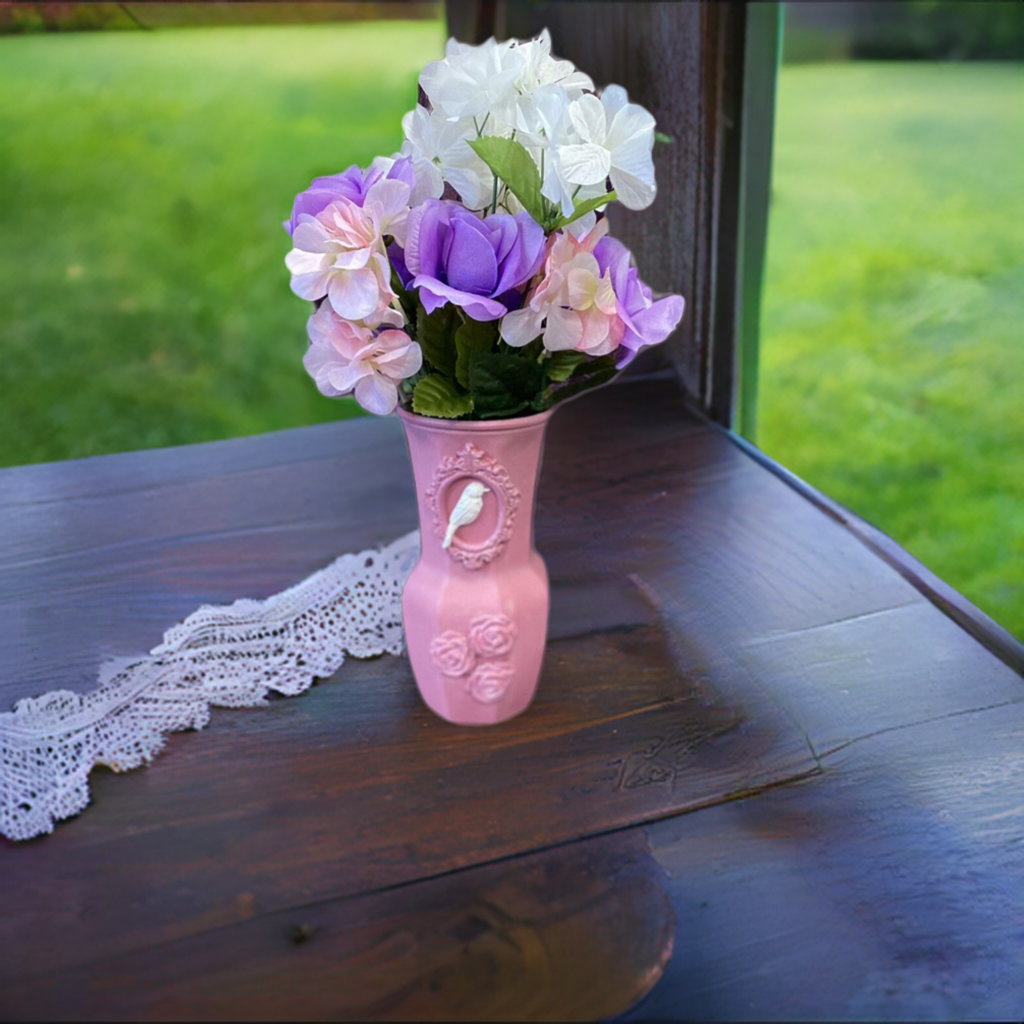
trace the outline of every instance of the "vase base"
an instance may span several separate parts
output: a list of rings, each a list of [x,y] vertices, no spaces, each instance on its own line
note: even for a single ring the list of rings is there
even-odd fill
[[[486,712],[482,715],[475,715],[471,718],[447,708],[442,708],[432,705],[424,699],[425,706],[433,713],[452,725],[484,728],[501,725],[518,717],[528,711],[533,702],[531,698],[526,704],[517,709],[501,709],[500,713],[496,708],[493,717],[485,717]]]

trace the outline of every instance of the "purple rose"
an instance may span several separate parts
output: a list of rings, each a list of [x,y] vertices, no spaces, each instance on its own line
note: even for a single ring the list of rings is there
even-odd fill
[[[415,184],[411,159],[402,156],[386,167],[386,161],[375,161],[365,172],[355,164],[339,174],[314,179],[309,188],[296,196],[291,217],[283,226],[292,236],[302,214],[317,215],[338,198],[346,198],[362,208],[367,191],[375,183],[384,178],[401,180],[412,188]]]
[[[632,361],[641,347],[662,343],[675,330],[683,315],[685,304],[682,296],[670,295],[654,303],[650,288],[639,279],[637,269],[631,265],[631,253],[620,241],[606,236],[599,241],[593,252],[603,275],[610,268],[613,289],[616,296],[617,314],[625,324],[625,333],[620,344],[620,355],[616,365],[620,369]]]
[[[482,220],[459,204],[435,199],[429,199],[410,212],[404,261],[428,314],[450,302],[464,309],[476,321],[495,321],[522,303],[522,294],[518,289],[538,271],[544,256],[545,235],[543,229],[527,214],[492,214]]]

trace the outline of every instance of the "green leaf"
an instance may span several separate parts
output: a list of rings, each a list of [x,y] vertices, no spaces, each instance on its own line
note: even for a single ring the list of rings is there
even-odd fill
[[[614,354],[582,362],[572,371],[567,383],[557,387],[550,387],[532,403],[535,410],[542,411],[578,394],[606,383],[618,375]]]
[[[470,395],[461,392],[450,379],[436,372],[422,379],[416,386],[413,395],[413,411],[422,415],[448,419],[455,419],[473,411],[473,401]]]
[[[587,360],[586,354],[573,350],[555,351],[545,365],[546,371],[549,379],[554,382],[562,382],[568,379],[579,366]]]
[[[461,386],[469,388],[469,361],[471,353],[491,351],[498,337],[498,322],[481,322],[468,319],[455,332],[455,343],[457,354],[455,373],[456,379]]]
[[[560,217],[554,228],[560,228],[572,223],[581,217],[600,206],[613,201],[617,198],[617,194],[614,190],[604,195],[583,201],[579,203],[575,206],[572,214],[567,217]]]
[[[616,356],[613,354],[603,356],[594,358],[590,358],[585,362],[579,365],[573,372],[571,376],[574,378],[599,373],[603,373],[609,369],[614,370],[616,365]]]
[[[547,407],[552,406],[592,388],[597,387],[608,382],[614,378],[618,371],[613,366],[590,375],[573,379],[565,385],[553,391]]]
[[[670,145],[674,143],[674,138],[666,133],[658,131],[655,131],[654,138],[655,143],[664,144],[668,144]]]
[[[482,418],[510,417],[529,407],[542,388],[544,379],[544,369],[535,361],[513,352],[474,352],[470,354],[469,369],[470,390],[473,400],[475,413]]]
[[[403,395],[410,396],[414,391],[417,384],[425,377],[429,375],[429,371],[422,367],[411,377],[403,379],[398,386]]]
[[[468,144],[515,196],[534,220],[543,225],[545,220],[545,205],[541,190],[542,184],[539,171],[528,151],[517,141],[496,136],[487,136],[468,140]]]
[[[540,360],[544,351],[542,337],[537,337],[526,345],[521,347],[517,350],[520,355],[537,361]]]
[[[436,370],[454,379],[456,366],[456,350],[454,338],[455,328],[458,322],[456,307],[450,304],[441,307],[428,315],[419,301],[417,316],[417,339],[422,349],[424,357]]]

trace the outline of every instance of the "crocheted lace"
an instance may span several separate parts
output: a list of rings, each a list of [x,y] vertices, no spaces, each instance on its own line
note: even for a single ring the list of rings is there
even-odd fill
[[[10,713],[0,714],[0,834],[17,841],[52,832],[55,822],[81,812],[89,803],[88,775],[96,764],[121,772],[146,764],[161,750],[169,733],[206,726],[213,706],[239,708],[265,705],[269,690],[289,697],[306,691],[315,679],[333,675],[349,655],[359,658],[404,653],[400,602],[403,586],[419,555],[419,532],[411,532],[385,548],[345,555],[292,588],[261,601],[242,599],[229,606],[203,606],[165,633],[163,642],[146,656],[109,663],[101,670],[98,689],[84,695],[62,690],[19,701]]]

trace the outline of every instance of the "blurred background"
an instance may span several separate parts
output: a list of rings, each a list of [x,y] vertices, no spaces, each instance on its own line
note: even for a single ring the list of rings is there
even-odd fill
[[[283,258],[291,246],[281,222],[290,215],[293,196],[318,177],[396,150],[402,141],[401,116],[416,104],[418,72],[444,51],[444,25],[438,4],[43,4],[0,4],[0,140],[0,466],[218,439],[287,428],[359,414],[354,401],[331,402],[318,393],[301,365],[309,306],[291,294]]]
[[[771,456],[884,531],[1019,638],[1024,638],[1024,62],[1024,3],[914,2],[784,3],[783,48],[777,95],[766,279],[763,298],[756,442]]]
[[[354,402],[323,399],[302,370],[307,307],[290,293],[283,258],[290,245],[280,224],[309,180],[398,149],[402,114],[415,104],[417,71],[443,52],[444,22],[441,3],[0,3],[0,467],[225,438],[358,415]],[[778,89],[755,439],[770,455],[886,532],[1018,637],[1024,637],[1024,37],[1024,3],[906,2],[786,3]]]

